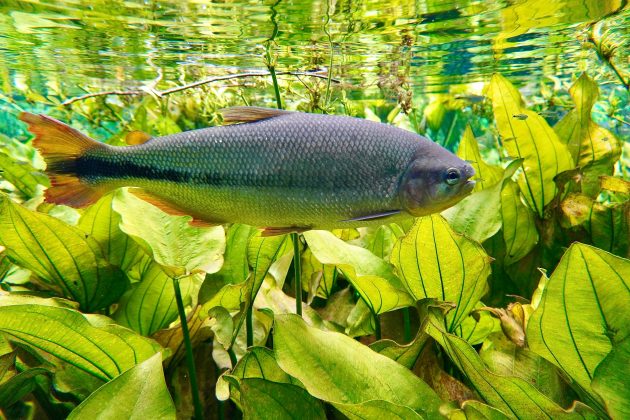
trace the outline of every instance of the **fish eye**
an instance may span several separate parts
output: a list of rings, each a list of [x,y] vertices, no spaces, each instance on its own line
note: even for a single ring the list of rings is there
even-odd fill
[[[458,183],[460,179],[461,175],[459,170],[455,168],[451,168],[447,170],[445,178],[447,184],[452,185],[454,185]]]

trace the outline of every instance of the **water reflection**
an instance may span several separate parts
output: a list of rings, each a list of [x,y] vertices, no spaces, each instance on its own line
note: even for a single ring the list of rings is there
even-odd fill
[[[405,77],[415,92],[441,92],[448,84],[485,80],[493,71],[500,71],[516,81],[545,74],[562,75],[577,71],[584,53],[576,37],[576,24],[600,19],[622,8],[623,0],[518,0],[514,1],[476,0],[445,1],[439,0],[335,0],[321,1],[287,0],[280,1],[230,0],[210,2],[196,0],[180,1],[42,0],[0,1],[0,81],[5,92],[22,83],[45,90],[47,84],[54,83],[66,95],[82,94],[85,90],[137,88],[160,75],[163,81],[184,82],[206,75],[266,69],[266,63],[272,61],[278,70],[308,70],[332,67],[335,76],[362,88],[392,74]],[[616,22],[627,26],[630,18],[627,8]],[[271,40],[274,29],[273,10],[278,31]]]

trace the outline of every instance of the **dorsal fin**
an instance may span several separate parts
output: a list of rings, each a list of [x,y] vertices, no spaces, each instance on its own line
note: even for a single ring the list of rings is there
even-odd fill
[[[279,116],[291,113],[292,112],[279,109],[248,106],[236,106],[220,110],[225,124],[243,123],[254,122]]]
[[[129,145],[138,145],[143,144],[150,140],[153,137],[148,134],[142,131],[138,130],[135,130],[128,133],[125,138],[125,142]]]
[[[175,216],[180,216],[191,215],[186,210],[182,209],[175,204],[153,194],[141,188],[135,187],[131,187],[128,191],[137,197],[157,207],[165,213]],[[192,226],[203,227],[215,226],[221,224],[198,219],[193,217],[193,219],[190,223]]]

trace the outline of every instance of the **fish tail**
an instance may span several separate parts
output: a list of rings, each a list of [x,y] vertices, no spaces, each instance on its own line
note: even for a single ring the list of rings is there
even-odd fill
[[[45,195],[46,201],[57,204],[68,205],[74,207],[84,207],[95,202],[107,191],[94,185],[82,181],[77,171],[77,161],[88,152],[99,149],[105,150],[107,146],[92,139],[67,125],[48,116],[22,112],[18,118],[28,124],[29,131],[36,136],[32,145],[39,150],[47,165],[46,171],[52,186],[46,190]]]

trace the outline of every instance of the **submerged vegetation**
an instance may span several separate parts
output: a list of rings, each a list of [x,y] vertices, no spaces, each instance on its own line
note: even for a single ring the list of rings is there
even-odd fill
[[[599,24],[584,26],[584,48],[592,48],[600,61],[571,79],[550,77],[531,82],[521,94],[509,77],[496,73],[485,83],[454,85],[449,92],[420,96],[413,93],[404,70],[411,66],[403,50],[398,68],[385,70],[375,82],[380,96],[351,97],[348,83],[329,72],[280,70],[271,49],[276,32],[266,41],[264,71],[221,77],[200,74],[194,84],[160,82],[138,90],[93,92],[69,98],[51,82],[45,95],[25,85],[19,94],[2,96],[7,122],[21,110],[42,111],[110,144],[124,146],[127,134],[136,130],[159,136],[221,123],[220,109],[234,105],[266,105],[310,112],[346,114],[393,124],[425,135],[472,163],[479,177],[474,193],[446,211],[403,224],[263,237],[257,228],[239,224],[210,227],[191,226],[189,216],[171,216],[120,188],[81,211],[44,202],[43,191],[50,186],[42,160],[23,127],[17,124],[0,137],[0,412],[6,418],[83,418],[91,416],[113,418],[374,418],[627,418],[630,414],[630,260],[629,75],[616,55],[618,41]]]

